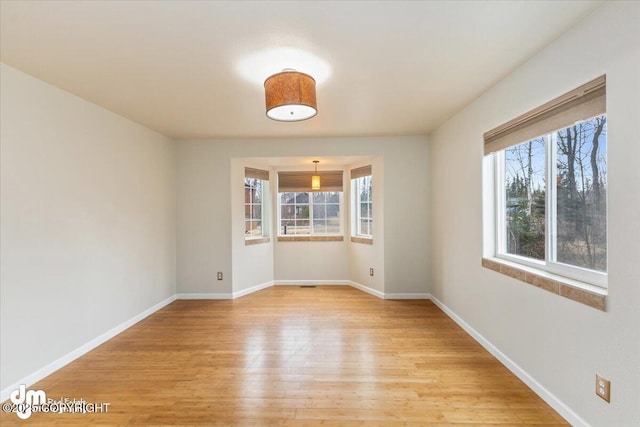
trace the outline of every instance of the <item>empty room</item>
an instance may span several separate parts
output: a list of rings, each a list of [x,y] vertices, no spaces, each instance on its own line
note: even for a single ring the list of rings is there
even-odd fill
[[[444,426],[566,426],[633,427],[640,423],[640,1],[34,1],[0,0],[0,375],[1,425]]]

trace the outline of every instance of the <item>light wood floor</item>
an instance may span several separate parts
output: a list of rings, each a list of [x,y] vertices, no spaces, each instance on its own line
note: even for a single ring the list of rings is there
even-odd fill
[[[240,425],[368,425],[391,426],[513,425],[566,426],[566,422],[432,303],[424,300],[402,301],[381,300],[347,286],[328,286],[311,288],[278,285],[236,300],[176,301],[148,318],[31,387],[44,390],[49,398],[81,398],[92,403],[109,402],[109,412],[105,414],[34,414],[25,422],[12,414],[1,413],[1,425],[133,425],[137,424]]]

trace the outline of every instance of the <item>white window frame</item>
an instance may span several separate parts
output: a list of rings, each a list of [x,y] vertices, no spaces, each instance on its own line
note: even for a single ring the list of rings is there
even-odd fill
[[[370,199],[366,202],[370,204],[370,209],[368,219],[370,220],[369,227],[369,234],[362,233],[361,226],[362,215],[361,210],[360,191],[361,183],[364,178],[370,178],[372,183],[371,185],[373,190],[373,184],[372,175],[368,175],[351,179],[352,209],[353,214],[352,217],[352,236],[373,239],[373,234],[372,230],[373,222],[373,214],[372,210],[373,206],[373,196],[371,192]]]
[[[262,195],[260,204],[261,210],[260,208],[261,215],[260,219],[261,225],[261,234],[253,235],[247,235],[245,231],[245,240],[261,239],[269,236],[268,216],[266,211],[268,207],[269,191],[269,181],[257,178],[250,178],[244,177],[245,190],[246,192],[246,179],[254,179],[260,181]],[[249,221],[253,221],[257,219],[253,217],[253,209],[251,209],[250,219],[244,218],[245,225]],[[256,203],[250,203],[249,206],[256,206]],[[245,201],[244,205],[246,211],[247,202]]]
[[[495,257],[526,266],[600,287],[606,289],[608,285],[608,273],[601,272],[567,264],[556,261],[557,231],[556,233],[557,211],[556,201],[557,187],[556,176],[557,170],[556,155],[556,131],[544,136],[545,140],[545,177],[547,186],[545,190],[545,261],[512,254],[506,253],[506,229],[505,206],[506,202],[505,179],[505,149],[492,153],[493,160],[495,200],[494,208],[495,228]]]
[[[281,237],[310,236],[344,236],[344,191],[328,191],[323,193],[331,192],[334,193],[338,193],[339,199],[338,203],[340,212],[338,216],[339,222],[339,233],[314,233],[313,216],[313,194],[317,192],[307,191],[303,191],[299,192],[277,192],[277,211],[278,209],[277,220],[278,236]],[[310,233],[306,234],[283,234],[282,229],[282,200],[281,195],[285,193],[305,193],[309,194],[309,225]]]

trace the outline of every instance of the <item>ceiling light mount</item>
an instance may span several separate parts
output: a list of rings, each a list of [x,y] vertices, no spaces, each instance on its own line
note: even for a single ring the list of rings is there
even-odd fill
[[[286,67],[282,72],[273,75],[267,78],[264,83],[266,106],[266,115],[271,119],[279,121],[301,121],[314,117],[317,113],[316,90],[316,83],[312,76]]]

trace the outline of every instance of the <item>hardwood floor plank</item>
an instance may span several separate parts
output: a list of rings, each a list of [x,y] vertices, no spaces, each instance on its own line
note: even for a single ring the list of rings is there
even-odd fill
[[[432,303],[424,300],[384,301],[347,286],[319,286],[315,288],[271,287],[236,300],[178,300],[29,388],[43,390],[52,398],[81,398],[91,403],[109,402],[108,413],[66,414],[34,413],[26,422],[12,414],[0,414],[1,425],[213,425],[236,426],[451,426],[510,425],[567,426],[564,420]]]

